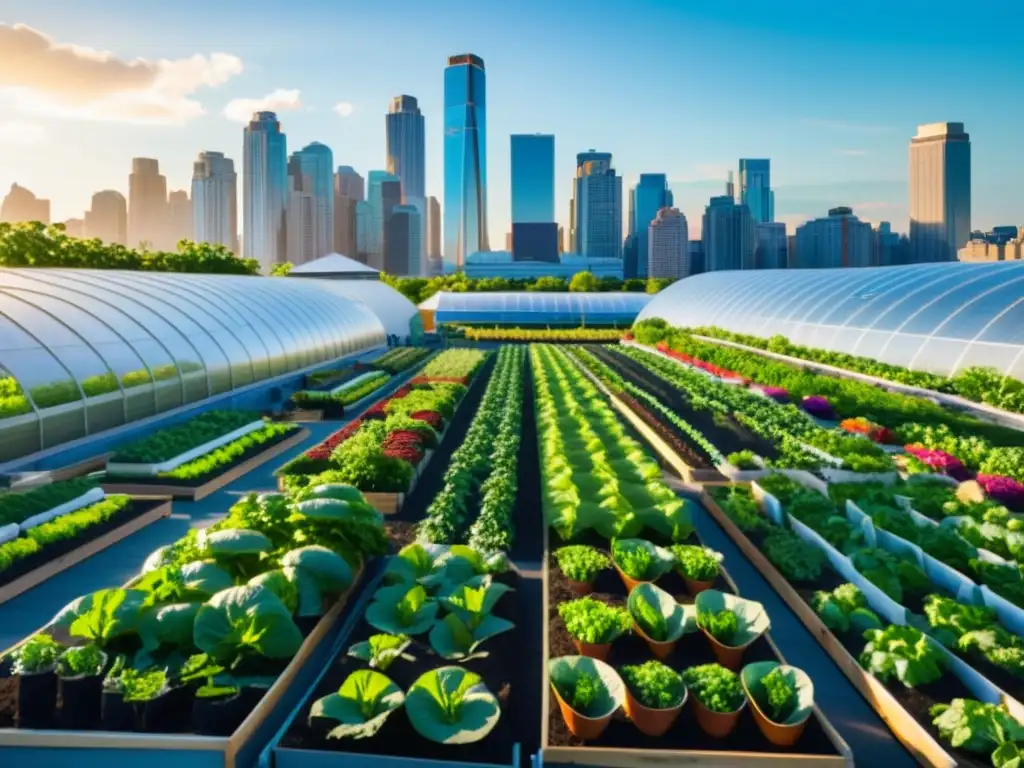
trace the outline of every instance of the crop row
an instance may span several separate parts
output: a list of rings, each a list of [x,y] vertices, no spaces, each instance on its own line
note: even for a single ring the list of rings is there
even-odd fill
[[[497,341],[543,343],[613,342],[619,341],[625,333],[623,329],[605,328],[487,328],[460,327],[459,329],[466,339],[474,341]]]
[[[430,350],[418,347],[399,347],[390,350],[386,353],[372,362],[372,366],[393,375],[403,372],[410,369],[430,355]]]
[[[487,353],[479,350],[467,349],[449,349],[429,362],[423,370],[421,377],[414,379],[414,383],[437,381],[446,381],[467,384],[476,372],[483,364],[487,357]]]

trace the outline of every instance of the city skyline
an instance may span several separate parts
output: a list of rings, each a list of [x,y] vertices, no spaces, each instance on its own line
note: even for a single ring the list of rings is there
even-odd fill
[[[592,145],[612,152],[626,189],[635,186],[640,173],[666,173],[677,206],[687,214],[696,236],[703,207],[742,157],[770,157],[777,219],[794,226],[844,204],[871,222],[890,220],[898,231],[907,232],[908,178],[907,145],[917,125],[939,120],[964,122],[974,143],[972,229],[983,229],[1020,220],[1024,194],[1004,169],[1024,165],[1024,148],[1012,141],[1013,109],[987,109],[985,94],[1002,94],[1024,66],[1008,56],[993,67],[993,53],[964,38],[953,21],[914,17],[922,34],[912,45],[886,27],[867,25],[866,6],[840,31],[837,10],[819,9],[793,31],[785,52],[764,63],[763,77],[776,79],[786,91],[777,108],[765,111],[765,97],[752,88],[738,109],[713,98],[713,90],[737,81],[739,65],[704,74],[705,86],[686,77],[688,120],[659,98],[613,115],[618,107],[573,99],[571,109],[551,107],[598,80],[612,89],[638,73],[617,53],[598,69],[594,53],[554,71],[504,41],[504,24],[522,24],[501,11],[489,25],[479,10],[466,5],[453,30],[399,2],[390,20],[375,10],[341,11],[320,3],[298,2],[286,14],[256,2],[263,29],[274,29],[284,50],[325,40],[317,30],[299,30],[303,7],[346,24],[346,49],[356,56],[368,50],[374,28],[415,27],[422,31],[372,75],[339,85],[254,43],[256,28],[235,9],[216,8],[202,30],[187,27],[193,4],[152,12],[161,22],[160,35],[102,23],[124,3],[67,5],[66,19],[15,0],[5,21],[24,23],[57,42],[111,52],[120,61],[168,59],[175,66],[163,69],[150,113],[182,119],[181,125],[126,125],[109,109],[104,121],[95,120],[101,97],[72,103],[66,93],[26,81],[24,71],[0,57],[0,88],[11,107],[0,126],[0,189],[16,182],[51,202],[54,221],[80,217],[94,191],[113,188],[124,193],[131,157],[156,157],[170,189],[188,189],[193,159],[202,151],[217,151],[243,165],[237,111],[265,107],[276,109],[292,148],[319,141],[334,149],[336,163],[350,165],[363,174],[385,166],[383,116],[392,97],[406,93],[417,97],[426,121],[427,194],[443,201],[443,67],[448,55],[471,50],[487,62],[489,102],[487,149],[489,239],[496,248],[509,228],[508,135],[544,131],[556,135],[556,219],[567,224],[574,155]],[[728,37],[750,43],[744,58],[778,45],[802,2],[768,16],[744,2],[727,12],[697,8],[684,12],[661,3],[640,3],[665,14],[666,27],[685,25],[694,55]],[[846,52],[857,42],[873,57],[872,76],[848,80],[843,100],[802,93],[825,78],[805,67],[827,42]],[[917,75],[895,68],[895,63],[944,45],[962,61]],[[566,38],[571,14],[564,9],[545,9],[550,29],[530,43],[549,44],[558,37],[568,60],[581,49]],[[620,9],[597,3],[593,14],[620,33],[636,22]],[[140,120],[143,94],[115,100]],[[118,94],[119,80],[109,78],[107,103]],[[704,103],[704,116],[693,121],[693,107]],[[310,54],[316,62],[331,53],[329,48]],[[893,13],[906,22],[913,14],[909,9]],[[89,153],[75,153],[71,144],[91,147]],[[665,53],[678,66],[683,53]],[[664,33],[650,29],[652,45]]]

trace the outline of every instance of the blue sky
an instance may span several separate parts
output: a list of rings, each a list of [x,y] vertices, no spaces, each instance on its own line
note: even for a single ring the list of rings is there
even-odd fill
[[[943,0],[862,0],[856,3],[825,3],[802,0],[637,0],[609,2],[571,0],[354,2],[350,0],[182,0],[161,4],[128,0],[5,0],[0,8],[0,23],[27,25],[59,42],[109,52],[121,60],[178,61],[156,90],[160,113],[146,125],[120,102],[93,99],[88,79],[58,92],[49,82],[19,89],[27,75],[0,58],[0,189],[16,181],[52,200],[55,220],[81,215],[93,191],[111,187],[125,191],[132,156],[157,156],[172,188],[188,188],[193,157],[201,150],[223,150],[240,165],[242,126],[222,113],[233,99],[260,99],[280,89],[295,109],[280,112],[291,151],[317,139],[334,149],[335,163],[351,165],[364,174],[384,165],[384,113],[393,94],[418,96],[427,120],[427,193],[442,197],[441,153],[443,68],[448,54],[474,52],[487,65],[489,214],[492,244],[500,248],[509,222],[509,133],[548,132],[556,134],[557,214],[566,222],[575,153],[590,148],[611,151],[628,187],[641,172],[666,172],[694,232],[708,197],[724,188],[725,173],[743,156],[772,158],[777,216],[792,225],[838,204],[852,205],[864,218],[906,229],[908,142],[918,123],[962,120],[973,138],[973,227],[1024,222],[1024,89],[1024,48],[998,31],[1020,25],[1018,0],[976,0],[968,6]],[[215,52],[236,58],[185,64],[178,60]],[[341,102],[352,106],[344,117],[332,109]]]

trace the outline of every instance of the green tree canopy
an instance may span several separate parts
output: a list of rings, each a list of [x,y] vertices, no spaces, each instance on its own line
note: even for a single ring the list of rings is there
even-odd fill
[[[569,284],[569,290],[573,292],[594,292],[599,290],[599,282],[595,275],[588,271],[583,271],[575,274],[572,278]]]

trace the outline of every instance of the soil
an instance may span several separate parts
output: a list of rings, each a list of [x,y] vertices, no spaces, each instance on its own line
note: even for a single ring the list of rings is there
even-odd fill
[[[74,538],[58,541],[45,546],[30,556],[16,562],[0,573],[0,587],[8,584],[53,560],[63,556],[161,505],[164,501],[143,501],[135,500],[119,512],[105,522],[89,527]]]
[[[771,753],[830,755],[838,754],[818,720],[812,716],[796,746],[788,748],[774,746],[765,738],[757,727],[749,706],[741,715],[736,730],[724,741],[705,735],[696,722],[691,703],[685,706],[678,720],[663,737],[653,738],[642,734],[626,717],[620,708],[605,731],[597,740],[585,742],[573,736],[568,730],[561,715],[555,695],[549,695],[548,728],[548,747],[593,747],[650,750],[690,750],[727,751],[736,750]],[[549,560],[549,597],[548,614],[550,658],[579,654],[558,613],[558,604],[578,597],[570,588],[552,556]],[[678,671],[716,660],[709,642],[700,631],[684,636],[663,663]],[[614,641],[607,662],[617,669],[625,664],[639,664],[654,658],[645,640],[631,633]],[[627,592],[615,570],[605,570],[596,579],[591,597],[609,604],[625,605]],[[680,603],[692,603],[682,578],[673,571],[658,580],[657,585],[674,595]],[[761,637],[744,652],[744,663],[778,659],[766,639]],[[725,592],[735,591],[721,574],[713,587]],[[586,752],[582,750],[577,761],[587,763]],[[686,543],[700,544],[696,536]]]
[[[779,458],[779,451],[772,442],[753,434],[730,417],[723,417],[708,411],[695,409],[681,391],[633,359],[601,347],[593,350],[597,357],[626,379],[654,395],[682,418],[705,435],[709,441],[725,455],[742,450],[750,450],[768,461]]]

